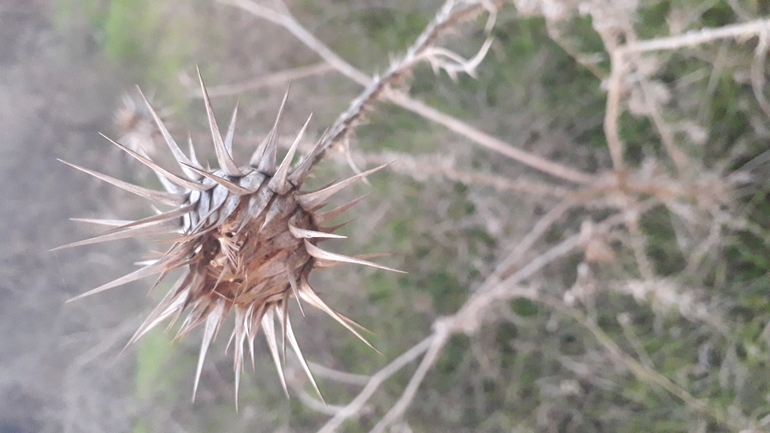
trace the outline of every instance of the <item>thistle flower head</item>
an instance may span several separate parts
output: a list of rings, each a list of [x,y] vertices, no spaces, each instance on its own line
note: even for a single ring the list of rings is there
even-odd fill
[[[234,346],[235,391],[237,402],[238,387],[246,353],[254,360],[254,342],[260,330],[265,336],[283,387],[288,396],[282,365],[287,343],[295,351],[306,374],[320,396],[320,392],[297,343],[288,313],[289,299],[320,309],[368,344],[355,328],[357,324],[328,306],[308,283],[308,274],[315,268],[341,263],[351,263],[393,270],[363,259],[327,252],[317,245],[325,239],[344,238],[324,226],[359,200],[325,212],[318,211],[327,199],[347,186],[382,168],[378,167],[317,191],[302,192],[301,187],[312,167],[317,146],[293,168],[291,163],[310,120],[303,126],[280,165],[276,162],[278,129],[288,94],[284,97],[273,128],[254,153],[248,165],[240,166],[233,161],[232,149],[238,106],[234,111],[224,138],[216,121],[202,78],[201,86],[219,169],[206,169],[197,159],[190,140],[188,153],[183,152],[148,101],[144,100],[156,126],[184,174],[179,176],[163,168],[144,153],[133,150],[106,137],[113,144],[155,172],[167,191],[151,190],[69,163],[72,167],[154,202],[170,206],[170,210],[133,222],[89,219],[85,221],[112,227],[102,235],[60,247],[69,247],[148,235],[168,235],[172,245],[163,255],[131,273],[80,295],[76,299],[91,295],[155,274],[159,283],[171,271],[181,268],[181,276],[128,342],[134,342],[162,322],[185,316],[179,330],[180,335],[202,325],[203,334],[193,393],[194,399],[206,353],[219,328],[228,317],[234,317],[234,328],[230,338]]]

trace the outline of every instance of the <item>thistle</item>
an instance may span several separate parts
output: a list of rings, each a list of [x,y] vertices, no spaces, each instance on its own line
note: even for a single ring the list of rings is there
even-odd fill
[[[235,401],[247,351],[254,364],[254,342],[261,327],[284,390],[288,394],[283,368],[287,343],[295,351],[306,374],[318,394],[323,398],[297,342],[288,313],[289,300],[295,297],[304,316],[303,303],[322,310],[371,347],[357,329],[356,323],[328,306],[308,283],[308,275],[315,268],[350,263],[394,270],[366,260],[325,251],[318,246],[320,241],[345,237],[332,232],[338,227],[325,227],[329,222],[358,202],[360,198],[332,210],[319,212],[326,200],[344,188],[384,167],[378,167],[316,191],[304,192],[299,190],[313,167],[318,145],[293,168],[291,163],[310,121],[304,124],[280,165],[276,161],[279,125],[288,94],[284,97],[273,128],[256,150],[247,166],[239,166],[232,159],[232,149],[238,106],[234,109],[224,140],[220,133],[204,83],[198,74],[219,169],[206,169],[197,159],[192,143],[189,139],[189,155],[182,151],[146,98],[142,97],[163,139],[179,165],[184,177],[166,170],[150,158],[104,136],[111,143],[154,171],[167,191],[151,190],[66,162],[70,166],[132,193],[172,208],[135,222],[83,218],[78,220],[112,227],[102,235],[60,247],[64,248],[149,235],[167,235],[172,246],[157,259],[143,263],[141,268],[78,296],[73,301],[149,276],[158,276],[155,286],[173,270],[181,269],[181,276],[131,338],[129,345],[169,318],[173,324],[182,314],[187,313],[177,333],[181,336],[201,324],[204,329],[193,390],[195,397],[206,353],[219,328],[231,314],[234,318],[234,328],[230,340],[234,347]]]

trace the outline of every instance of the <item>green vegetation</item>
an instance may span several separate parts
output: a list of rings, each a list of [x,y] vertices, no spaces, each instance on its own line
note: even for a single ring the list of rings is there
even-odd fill
[[[181,376],[179,367],[170,363],[173,353],[172,337],[156,330],[149,333],[142,340],[137,351],[137,359],[135,376],[136,388],[136,397],[140,404],[157,404],[157,395],[168,394],[164,399],[167,404],[176,400],[170,397],[177,393],[167,394],[176,380]],[[138,418],[132,433],[148,433],[154,431],[153,425],[160,421],[152,415]]]

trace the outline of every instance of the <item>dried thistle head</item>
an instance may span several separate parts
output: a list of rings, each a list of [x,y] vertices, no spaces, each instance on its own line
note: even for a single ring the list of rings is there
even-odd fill
[[[191,141],[188,155],[181,150],[152,106],[143,99],[159,131],[185,176],[176,175],[158,165],[148,157],[106,137],[113,144],[154,171],[167,191],[146,189],[73,164],[68,165],[149,200],[172,207],[167,211],[133,222],[88,219],[84,221],[113,227],[102,235],[60,247],[70,247],[148,235],[171,235],[172,245],[163,255],[131,273],[80,295],[76,299],[95,294],[148,276],[158,275],[156,285],[173,270],[182,269],[182,275],[130,340],[130,344],[167,319],[175,321],[186,312],[179,331],[180,336],[201,324],[204,329],[193,393],[194,399],[207,349],[223,323],[231,314],[236,322],[230,339],[234,344],[235,391],[236,398],[246,350],[254,361],[254,339],[262,328],[283,387],[287,393],[279,346],[283,346],[284,357],[287,342],[297,354],[306,374],[320,396],[320,392],[297,343],[288,313],[290,298],[322,310],[367,344],[355,327],[356,323],[328,306],[308,284],[308,275],[315,268],[342,263],[352,263],[393,270],[360,258],[345,256],[322,250],[317,243],[330,238],[343,238],[325,225],[359,200],[325,212],[318,211],[327,199],[347,186],[382,168],[382,166],[313,192],[301,192],[300,188],[313,166],[313,157],[319,146],[292,168],[291,162],[310,120],[303,126],[280,165],[276,164],[278,128],[286,100],[284,96],[274,127],[256,150],[247,166],[239,166],[232,160],[232,147],[238,106],[234,111],[224,139],[220,133],[202,78],[201,85],[219,169],[208,170],[197,160]],[[276,317],[281,330],[276,331]]]

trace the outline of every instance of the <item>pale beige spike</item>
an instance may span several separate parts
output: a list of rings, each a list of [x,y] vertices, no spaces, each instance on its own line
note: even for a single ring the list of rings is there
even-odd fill
[[[286,342],[287,330],[288,321],[284,319],[288,318],[288,302],[289,294],[287,291],[282,301],[277,306],[276,310],[282,330],[282,360],[284,367],[286,362],[286,350],[287,346]]]
[[[197,300],[191,312],[187,316],[181,325],[174,339],[174,341],[181,339],[185,335],[193,329],[205,321],[210,311],[209,307],[216,304],[209,298]]]
[[[258,334],[262,318],[263,318],[265,310],[265,304],[261,303],[257,311],[253,313],[253,308],[254,304],[250,305],[250,321],[247,329],[248,333],[248,337],[249,351],[253,370],[255,367],[255,357],[254,346],[256,338]]]
[[[269,141],[271,140],[273,135],[273,131],[271,129],[268,133],[257,147],[250,159],[250,167],[257,169],[262,158],[265,150],[267,146]],[[256,171],[259,172],[259,170]]]
[[[339,266],[346,264],[346,263],[339,262],[327,261],[316,259],[314,264],[314,268],[319,269],[326,269]],[[377,258],[392,255],[392,253],[371,253],[369,254],[354,255],[353,258],[367,260],[373,258]]]
[[[153,223],[143,226],[134,227],[124,230],[101,235],[53,248],[49,251],[55,251],[70,248],[98,243],[143,236],[148,236],[175,233],[181,229],[181,225],[173,221],[167,220]]]
[[[126,345],[126,348],[137,341],[148,332],[164,321],[169,317],[177,312],[181,311],[182,307],[186,301],[187,297],[187,293],[180,293],[173,297],[168,304],[161,302],[156,309],[145,320]],[[171,294],[174,290],[171,290],[167,295]]]
[[[138,186],[112,177],[59,159],[57,160],[69,166],[99,179],[124,190],[144,198],[160,203],[172,206],[176,206],[180,204],[184,201],[184,196],[160,191],[153,190]]]
[[[145,277],[163,272],[165,264],[163,263],[158,263],[141,268],[124,276],[107,283],[67,300],[66,302],[71,302],[114,288]]]
[[[363,265],[400,273],[406,273],[406,272],[380,265],[376,263],[364,260],[329,252],[321,249],[305,239],[304,241],[305,247],[309,255],[321,260],[332,261]]]
[[[292,292],[296,300],[300,311],[303,317],[305,316],[304,310],[301,302],[299,293],[298,288],[297,280],[295,276],[292,272],[288,265],[286,267],[286,272],[287,278],[292,289]]]
[[[232,114],[231,119],[226,136],[224,141],[224,145],[229,155],[232,155],[232,147],[236,122],[239,106],[239,101],[237,101]]]
[[[338,315],[345,321],[349,324],[353,326],[366,333],[374,335],[374,333],[370,330],[352,319],[341,313],[337,312]],[[381,354],[380,352],[377,353]]]
[[[288,177],[288,179],[292,184],[300,186],[312,169],[316,153],[320,150],[320,147],[326,137],[328,129],[324,131],[324,132],[313,148],[310,153],[306,155]]]
[[[304,301],[316,308],[324,312],[343,326],[368,346],[378,353],[381,353],[377,349],[373,347],[369,341],[365,338],[354,328],[347,322],[343,316],[327,305],[317,294],[303,277],[300,282],[300,295]]]
[[[243,369],[243,345],[247,334],[246,330],[247,326],[248,317],[246,309],[235,307],[235,326],[232,335],[235,341],[234,352],[234,359],[235,387],[234,391],[236,411],[238,410],[238,404],[240,377]]]
[[[297,196],[297,199],[300,205],[305,209],[313,209],[320,205],[326,200],[336,193],[348,186],[373,173],[389,165],[388,163],[359,174],[323,189],[318,191],[302,194]]]
[[[280,123],[282,119],[283,113],[289,94],[288,87],[280,107],[273,127],[267,137],[256,150],[251,159],[251,166],[257,168],[258,171],[271,177],[275,173],[276,169],[278,134]]]
[[[189,158],[192,166],[201,169],[203,169],[203,167],[198,160],[196,154],[194,146],[192,140],[191,135],[188,131],[188,144],[190,156]]]
[[[135,221],[125,220],[105,219],[83,218],[70,218],[71,221],[74,221],[107,226],[114,227],[121,226],[132,223]]]
[[[319,397],[324,404],[326,404],[325,400],[310,369],[306,360],[302,353],[292,328],[289,316],[286,313],[283,319],[286,324],[288,340],[296,354],[301,364],[306,375],[310,381]]]
[[[194,403],[205,357],[210,344],[221,322],[225,309],[224,307],[225,301],[221,299],[217,301],[213,311],[211,311],[206,319],[205,327],[194,382],[192,400]]]
[[[201,169],[196,168],[191,166],[186,166],[191,170],[207,178],[212,180],[225,188],[232,193],[238,195],[244,195],[253,193],[254,191],[244,188],[237,184],[229,181],[214,174]]]
[[[224,351],[225,353],[229,352],[230,347],[235,339],[236,339],[236,335],[235,328],[234,329],[231,333],[227,343]],[[236,327],[237,325],[237,310],[234,314],[236,315]],[[236,305],[233,309],[234,311],[238,309]]]
[[[164,299],[145,320],[126,345],[126,347],[138,340],[151,330],[174,314],[181,312],[182,308],[187,300],[188,293],[178,293],[173,296],[168,296],[173,294],[173,289],[165,295]]]
[[[164,139],[164,140],[182,169],[189,178],[193,180],[196,180],[200,178],[180,164],[184,163],[192,166],[192,162],[188,158],[181,150],[156,112],[139,87],[137,86],[138,91],[144,101]]]
[[[100,135],[125,152],[150,168],[164,178],[176,185],[189,190],[194,190],[205,191],[211,188],[211,186],[205,186],[199,183],[184,179],[174,174],[163,168],[148,158],[141,155],[100,133]]]
[[[193,315],[200,319],[201,315],[199,310],[202,303],[201,299],[196,297],[202,292],[205,278],[198,273],[190,273],[191,279],[185,283],[184,289],[187,293],[181,308],[177,312],[167,326],[164,332],[169,332],[181,316],[183,312],[191,308],[177,332],[173,340],[176,341],[190,329],[184,328],[192,321]],[[210,305],[210,300],[206,299],[205,302]],[[202,320],[197,320],[197,324],[201,324]]]
[[[299,239],[302,238],[306,239],[319,238],[326,238],[343,239],[347,238],[347,236],[310,230],[298,228],[288,222],[288,227],[290,232],[294,237]]]
[[[286,179],[297,148],[303,137],[312,118],[312,113],[308,118],[289,149],[285,157],[270,181],[268,187],[275,192],[279,194],[285,194],[292,188],[292,184]]]
[[[211,102],[201,75],[199,67],[197,71],[209,123],[210,130],[212,137],[218,162],[220,167],[227,175],[234,176],[243,176],[243,174],[239,169],[228,152],[225,146],[215,118]]]
[[[312,214],[313,221],[317,226],[321,226],[333,220],[357,204],[362,200],[370,194],[366,194],[349,202],[343,205],[331,210],[323,212],[319,212]]]
[[[135,221],[131,222],[109,230],[104,234],[114,233],[135,227],[160,221],[171,220],[179,218],[195,209],[196,205],[194,204],[190,204],[180,208]]]
[[[322,227],[319,229],[326,233],[331,233],[351,223],[356,220],[356,218],[352,218],[345,221],[335,225],[327,227]]]
[[[274,307],[268,307],[265,312],[264,316],[262,318],[262,326],[265,337],[275,365],[278,371],[280,381],[287,398],[289,397],[286,381],[281,363],[277,345],[277,337],[275,332],[274,311]]]

